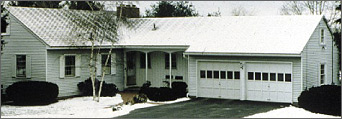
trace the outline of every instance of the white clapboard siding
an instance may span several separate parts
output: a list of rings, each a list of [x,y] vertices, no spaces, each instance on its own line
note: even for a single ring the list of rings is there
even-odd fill
[[[60,78],[64,78],[65,76],[65,57],[66,56],[62,55],[58,58],[60,58],[59,61],[60,61],[59,65],[60,63],[59,68],[60,69],[59,76]]]
[[[111,73],[112,75],[116,74],[116,66],[117,68],[116,63],[117,65],[116,60],[116,53],[112,53],[111,56]]]
[[[12,58],[11,63],[11,67],[12,77],[15,78],[16,76],[16,55],[12,55],[11,60]],[[4,65],[4,62],[1,63]],[[3,55],[3,57],[4,57],[4,56]]]
[[[10,85],[15,82],[28,80],[28,78],[32,78],[29,80],[42,81],[46,81],[46,45],[28,29],[20,22],[14,17],[10,14],[9,16],[10,34],[2,37],[2,40],[5,40],[6,44],[2,52],[1,57],[1,83],[6,89]],[[31,62],[27,61],[27,64],[26,68],[27,74],[27,78],[22,78],[16,77],[16,54],[23,54],[28,56],[27,60],[31,59]],[[31,69],[30,66],[30,62],[31,64]],[[57,70],[59,69],[54,69]]]

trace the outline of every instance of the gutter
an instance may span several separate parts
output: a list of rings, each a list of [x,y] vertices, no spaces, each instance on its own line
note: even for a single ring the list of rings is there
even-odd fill
[[[182,54],[186,55],[190,55],[207,56],[252,56],[269,57],[301,57],[301,55],[299,54],[292,53],[294,54],[288,53],[233,53],[217,52],[186,52]]]

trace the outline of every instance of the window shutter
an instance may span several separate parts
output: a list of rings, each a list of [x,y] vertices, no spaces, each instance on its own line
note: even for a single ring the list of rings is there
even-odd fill
[[[101,76],[102,69],[101,71],[102,67],[101,69],[101,54],[98,54],[97,56],[96,69],[97,67],[96,71],[96,75],[99,76]]]
[[[26,78],[31,78],[31,56],[30,55],[26,55]]]
[[[81,56],[79,53],[77,56],[76,54],[75,61],[76,59],[75,63],[75,67],[76,67],[75,71],[75,75],[76,77],[80,77],[81,69]]]
[[[16,55],[13,55],[12,58],[12,77],[15,78],[16,76]]]
[[[64,78],[65,74],[65,59],[64,55],[61,55],[60,58],[60,78]]]
[[[116,74],[116,53],[112,53],[111,56],[111,74]]]

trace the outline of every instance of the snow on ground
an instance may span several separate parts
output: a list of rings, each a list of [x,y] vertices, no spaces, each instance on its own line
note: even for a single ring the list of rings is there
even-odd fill
[[[336,116],[327,115],[323,114],[313,113],[302,108],[295,107],[291,105],[288,107],[286,107],[269,111],[264,113],[260,113],[245,117],[243,118],[340,118],[342,117]]]
[[[154,102],[150,101],[146,103],[142,103],[133,105],[123,105],[120,110],[116,111],[112,111],[112,107],[117,104],[122,103],[123,101],[120,94],[118,94],[114,97],[101,97],[99,102],[92,101],[92,97],[77,97],[69,99],[64,100],[60,100],[56,103],[48,105],[42,106],[21,106],[1,105],[1,117],[4,118],[106,118],[115,117],[128,114],[131,111],[136,109],[154,106],[162,104],[167,104],[179,102],[189,100],[189,98],[181,98],[174,101],[158,102]]]

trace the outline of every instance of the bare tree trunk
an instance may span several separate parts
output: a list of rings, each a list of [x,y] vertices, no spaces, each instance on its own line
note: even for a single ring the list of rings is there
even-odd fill
[[[95,84],[94,73],[95,71],[93,62],[94,60],[93,51],[94,53],[94,40],[91,38],[92,39],[91,42],[92,43],[91,50],[90,62],[89,67],[90,74],[92,83],[93,95],[93,100],[95,100]],[[92,38],[92,33],[91,36]]]

